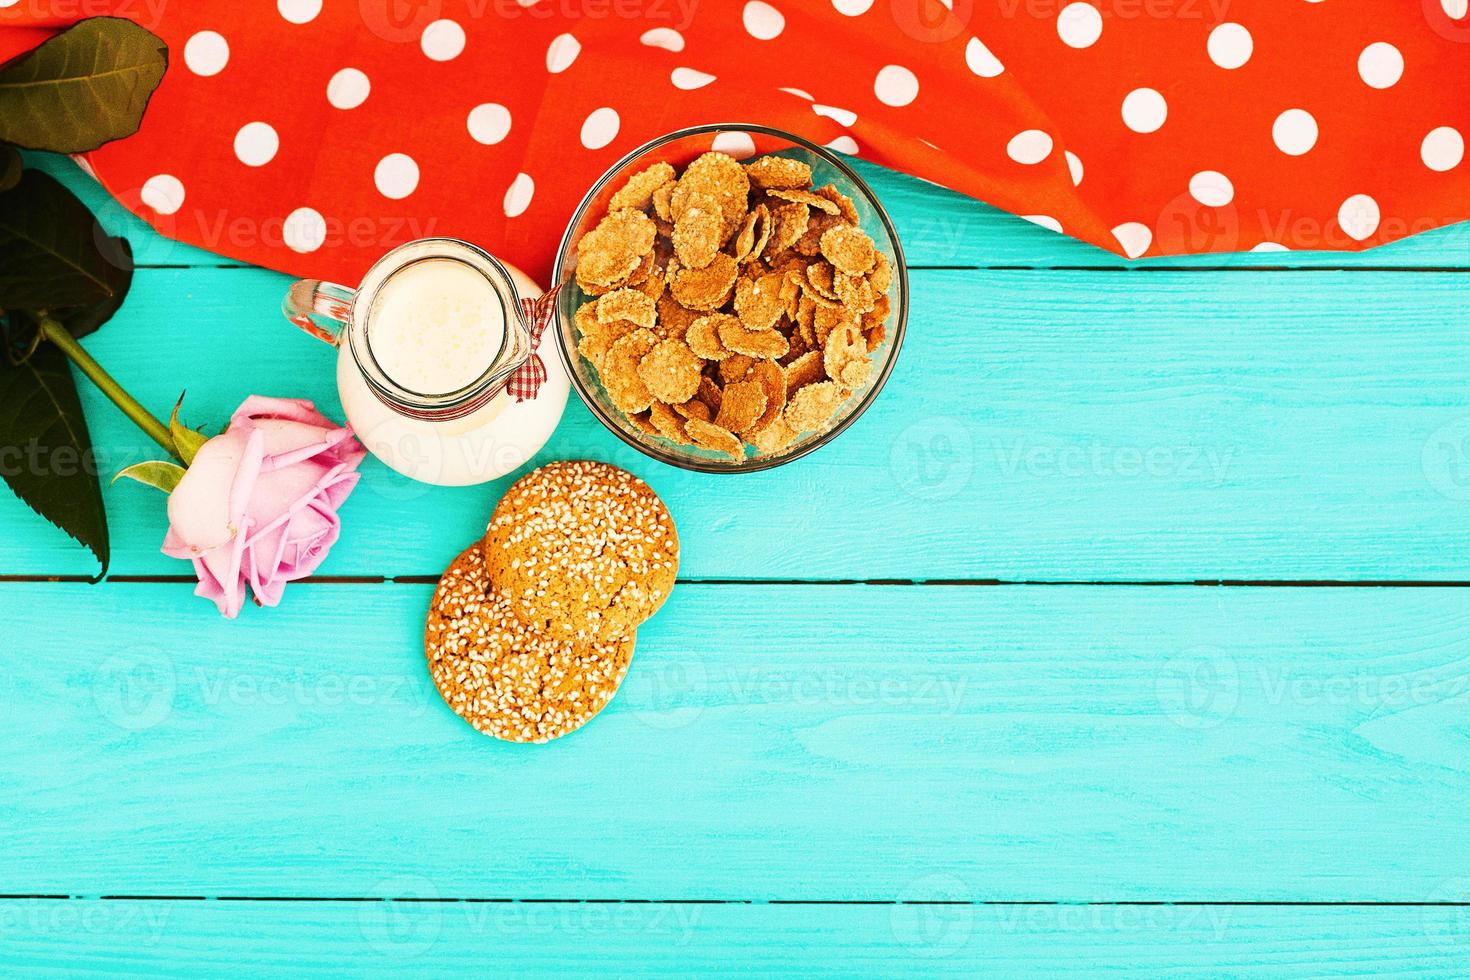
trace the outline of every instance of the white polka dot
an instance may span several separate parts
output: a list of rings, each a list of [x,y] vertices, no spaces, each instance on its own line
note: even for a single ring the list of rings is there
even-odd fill
[[[1098,8],[1090,3],[1076,2],[1069,4],[1061,10],[1057,20],[1057,32],[1063,42],[1071,47],[1080,49],[1089,47],[1099,39],[1103,28],[1102,16]]]
[[[851,155],[855,155],[859,153],[859,147],[855,140],[849,135],[841,135],[826,144],[826,147],[840,153]]]
[[[371,89],[370,80],[361,70],[354,68],[343,68],[332,76],[327,87],[327,97],[330,104],[337,109],[346,110],[357,108],[368,98]]]
[[[201,31],[189,38],[184,49],[184,61],[189,70],[199,76],[208,77],[218,74],[226,66],[229,56],[229,47],[224,37],[213,31]]]
[[[534,192],[534,182],[530,176],[519,172],[505,193],[503,204],[503,208],[507,217],[516,217],[524,213],[530,205]]]
[[[565,71],[575,62],[582,48],[580,43],[576,37],[569,33],[563,33],[554,38],[547,50],[546,57],[546,68],[549,73],[558,74]]]
[[[850,127],[857,122],[857,114],[848,109],[818,104],[813,104],[812,109],[815,114],[831,119],[843,127]]]
[[[1228,205],[1233,199],[1234,191],[1232,182],[1222,173],[1215,171],[1202,171],[1193,175],[1189,182],[1189,190],[1192,197],[1201,204],[1210,207],[1222,207]]]
[[[694,90],[708,85],[716,80],[716,76],[685,67],[677,67],[671,73],[671,81],[674,86],[682,90]]]
[[[379,192],[384,196],[393,200],[403,199],[413,193],[419,183],[420,173],[417,163],[408,155],[401,153],[393,153],[381,158],[374,171],[374,182]]]
[[[1149,88],[1140,88],[1132,91],[1125,98],[1122,104],[1122,118],[1129,129],[1142,134],[1156,132],[1164,123],[1167,116],[1167,105],[1162,95],[1156,90]]]
[[[1280,151],[1289,155],[1298,156],[1305,154],[1314,147],[1319,135],[1318,125],[1314,117],[1308,111],[1298,108],[1283,111],[1275,120],[1272,129],[1272,137],[1275,144]]]
[[[1054,145],[1052,137],[1044,131],[1033,129],[1020,132],[1007,143],[1006,153],[1011,159],[1022,164],[1033,165],[1042,161],[1051,153]]]
[[[685,46],[685,38],[676,30],[665,27],[649,29],[640,38],[641,43],[647,46],[659,48],[677,53],[683,51]]]
[[[1464,18],[1470,10],[1470,3],[1465,0],[1441,0],[1441,6],[1446,15],[1452,19],[1456,20]]]
[[[1253,51],[1253,38],[1245,27],[1237,23],[1223,23],[1212,30],[1207,40],[1207,52],[1212,62],[1223,69],[1236,69],[1244,65],[1249,59]]]
[[[245,125],[237,132],[234,142],[234,153],[243,164],[256,167],[262,166],[273,159],[279,148],[279,138],[277,132],[267,123],[256,121]]]
[[[1264,241],[1251,248],[1250,252],[1260,252],[1264,253],[1275,252],[1285,252],[1291,250],[1284,245],[1273,241]]]
[[[1079,157],[1071,151],[1065,151],[1065,156],[1072,182],[1076,187],[1082,181],[1084,172],[1083,165]]]
[[[1465,144],[1462,134],[1452,127],[1444,126],[1435,129],[1426,135],[1421,145],[1421,159],[1428,168],[1437,172],[1445,172],[1451,170],[1460,164],[1464,158]]]
[[[305,24],[315,19],[319,14],[322,8],[322,0],[277,0],[277,9],[282,17],[289,22],[295,24]]]
[[[421,48],[425,56],[436,62],[444,62],[454,59],[464,50],[466,43],[466,35],[464,29],[455,21],[448,19],[442,19],[431,22],[423,31],[420,40]]]
[[[783,87],[778,90],[810,102],[814,101],[814,96],[809,92],[805,90],[793,87]]]
[[[588,115],[582,124],[580,137],[582,144],[589,149],[600,149],[606,146],[616,138],[620,127],[620,119],[618,113],[610,107],[600,107]]]
[[[1021,215],[1023,219],[1039,226],[1059,233],[1063,231],[1061,223],[1056,218],[1045,215]]]
[[[170,215],[176,213],[182,205],[185,197],[185,189],[177,177],[167,174],[160,174],[148,178],[141,189],[140,196],[142,202],[160,215]]]
[[[320,248],[325,241],[327,228],[323,216],[317,211],[307,206],[292,211],[285,220],[283,228],[283,240],[288,247],[299,253],[310,253]]]
[[[486,103],[477,106],[470,112],[467,121],[468,130],[473,139],[484,145],[498,144],[508,135],[512,121],[511,114],[506,107],[497,103]]]
[[[1338,221],[1344,232],[1355,241],[1363,241],[1372,236],[1379,226],[1380,220],[1380,210],[1376,201],[1370,196],[1363,194],[1350,196],[1340,207],[1338,213]]]
[[[1112,228],[1112,233],[1124,250],[1125,255],[1130,258],[1136,258],[1147,252],[1152,240],[1152,232],[1146,225],[1136,222],[1128,222]]]
[[[725,131],[717,134],[712,142],[712,150],[725,153],[737,159],[743,159],[756,154],[756,147],[753,139],[749,133],[742,131]]]
[[[785,23],[784,16],[772,5],[761,0],[749,0],[743,9],[742,18],[745,29],[751,36],[759,40],[770,40],[780,35],[784,29]]]
[[[919,81],[911,70],[903,66],[890,64],[882,68],[875,77],[874,92],[879,101],[886,105],[893,107],[907,106],[916,99],[919,89]]]
[[[969,70],[977,76],[987,78],[996,77],[1004,71],[1003,65],[989,49],[978,38],[972,37],[967,43],[965,53],[966,63]]]
[[[873,6],[874,0],[832,0],[834,9],[841,14],[852,17],[859,16],[867,12]]]
[[[1361,53],[1358,60],[1358,72],[1363,81],[1372,88],[1383,89],[1391,87],[1399,81],[1404,69],[1404,58],[1397,48],[1385,42],[1376,42],[1367,46]]]
[[[0,0],[0,9],[14,6],[18,4],[21,0]]]

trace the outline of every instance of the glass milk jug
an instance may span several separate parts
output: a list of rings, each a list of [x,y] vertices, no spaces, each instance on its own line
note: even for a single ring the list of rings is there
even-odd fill
[[[414,479],[440,485],[470,485],[492,480],[522,465],[544,445],[559,422],[568,397],[569,380],[555,348],[554,330],[545,328],[551,301],[526,275],[467,242],[444,238],[418,240],[395,248],[377,261],[356,289],[317,280],[300,280],[290,288],[282,306],[288,320],[338,349],[337,382],[344,414],[366,448],[390,467]]]

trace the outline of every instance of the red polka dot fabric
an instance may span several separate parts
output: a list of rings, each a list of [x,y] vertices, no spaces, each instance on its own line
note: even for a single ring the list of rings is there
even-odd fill
[[[418,236],[447,235],[468,238],[544,280],[573,207],[603,171],[638,144],[683,126],[733,121],[766,124],[956,189],[1053,229],[1130,257],[1252,250],[1364,248],[1469,217],[1470,23],[1465,0],[1086,0],[190,0],[88,0],[86,12],[129,16],[165,38],[172,63],[138,134],[88,155],[86,161],[115,196],[168,236],[259,265],[353,283],[383,251]],[[38,0],[0,0],[0,57],[27,49],[60,25]]]

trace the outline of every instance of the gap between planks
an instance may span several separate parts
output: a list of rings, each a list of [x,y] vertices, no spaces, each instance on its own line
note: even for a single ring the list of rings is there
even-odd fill
[[[682,586],[813,586],[932,587],[953,588],[982,587],[1084,587],[1282,588],[1470,588],[1470,580],[1304,579],[1084,580],[1060,579],[879,579],[679,578],[675,583]],[[439,574],[391,576],[313,576],[291,583],[303,585],[432,585],[439,581]],[[96,584],[89,575],[0,574],[0,584],[24,584],[29,583]],[[198,580],[192,575],[119,575],[107,575],[102,581],[111,584],[159,584],[196,585]]]
[[[533,904],[556,905],[583,904],[650,905],[918,906],[1001,907],[1233,907],[1294,908],[1470,908],[1470,901],[1375,901],[1341,900],[1280,901],[1266,900],[1113,900],[1071,901],[1036,899],[955,900],[754,899],[639,899],[571,898],[450,897],[296,896],[129,894],[82,895],[75,894],[0,894],[0,901],[132,901],[313,903],[495,904]]]

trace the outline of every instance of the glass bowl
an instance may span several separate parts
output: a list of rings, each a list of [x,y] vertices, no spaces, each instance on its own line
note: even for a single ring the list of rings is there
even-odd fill
[[[561,353],[576,391],[601,423],[629,445],[655,459],[684,469],[723,473],[759,471],[793,461],[827,444],[847,429],[876,398],[892,370],[904,336],[908,310],[908,283],[902,251],[890,218],[865,182],[836,154],[797,135],[758,125],[729,123],[685,128],[651,141],[622,158],[597,181],[578,206],[560,243],[552,281],[565,284],[555,301],[555,317]],[[804,160],[812,169],[814,187],[830,184],[853,200],[862,226],[891,265],[890,310],[883,343],[871,353],[873,368],[868,380],[838,407],[826,428],[803,434],[780,452],[761,453],[746,445],[747,457],[739,462],[717,451],[681,444],[638,428],[613,404],[593,364],[578,353],[579,334],[574,319],[575,310],[592,298],[579,288],[574,277],[577,260],[576,244],[605,216],[609,199],[632,175],[662,160],[679,170],[713,147],[739,159],[772,154]]]

